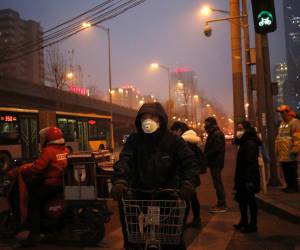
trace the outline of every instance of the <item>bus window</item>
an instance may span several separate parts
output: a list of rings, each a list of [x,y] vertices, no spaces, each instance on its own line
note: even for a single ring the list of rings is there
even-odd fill
[[[18,123],[17,118],[16,116],[5,115],[1,115],[0,120],[0,143],[3,144],[13,144],[18,143],[19,135]]]
[[[90,120],[88,121],[89,133],[89,140],[106,140],[107,138],[108,133],[107,133],[109,130],[108,123],[107,125],[106,121],[96,120]]]
[[[76,124],[76,120],[72,119],[60,118],[57,119],[58,123],[58,127],[62,130],[64,137],[67,142],[74,141],[77,139]]]

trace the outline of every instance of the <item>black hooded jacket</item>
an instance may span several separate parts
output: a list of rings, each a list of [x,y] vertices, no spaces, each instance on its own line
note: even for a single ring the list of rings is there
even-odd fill
[[[208,129],[208,135],[205,146],[204,153],[209,167],[212,168],[218,168],[222,169],[224,167],[225,155],[225,137],[223,133],[216,124],[211,124]]]
[[[239,146],[236,163],[235,180],[235,184],[234,189],[238,191],[246,191],[246,183],[251,183],[252,187],[251,186],[252,192],[257,193],[260,191],[260,177],[258,159],[259,151],[259,147],[262,143],[255,133],[247,132],[239,139],[235,139],[235,144]]]
[[[119,160],[115,163],[113,181],[115,183],[123,183],[133,188],[147,189],[164,188],[179,188],[180,183],[187,182],[195,186],[199,186],[199,168],[193,152],[188,147],[182,138],[171,133],[167,128],[167,116],[163,108],[160,103],[146,103],[139,109],[135,122],[137,132],[130,135],[120,154]],[[151,134],[147,134],[143,132],[141,124],[141,116],[144,114],[152,114],[160,117],[160,128],[155,132]]]

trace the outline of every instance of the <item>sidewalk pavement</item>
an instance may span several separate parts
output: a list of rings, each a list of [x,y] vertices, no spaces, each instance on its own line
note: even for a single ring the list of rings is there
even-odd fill
[[[300,192],[296,193],[285,193],[281,191],[282,187],[269,187],[265,194],[261,193],[257,194],[256,198],[259,208],[263,209],[273,214],[291,222],[295,223],[300,225]]]

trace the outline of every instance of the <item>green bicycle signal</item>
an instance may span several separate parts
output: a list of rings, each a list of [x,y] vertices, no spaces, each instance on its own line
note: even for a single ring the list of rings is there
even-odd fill
[[[266,11],[263,11],[259,13],[258,18],[259,23],[257,24],[261,27],[268,26],[272,25],[273,20],[273,16],[270,12]]]
[[[254,22],[255,32],[263,34],[275,31],[277,27],[276,20],[276,16],[274,4],[274,0],[251,0],[252,4],[253,20]]]

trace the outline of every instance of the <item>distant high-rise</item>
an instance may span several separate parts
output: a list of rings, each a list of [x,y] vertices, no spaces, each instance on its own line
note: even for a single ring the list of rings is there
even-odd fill
[[[286,45],[287,64],[288,72],[288,78],[284,85],[283,91],[284,93],[284,99],[285,103],[291,106],[296,110],[300,110],[300,0],[283,0],[284,8],[285,31]]]
[[[276,106],[281,105],[285,103],[284,96],[284,92],[285,86],[287,79],[288,72],[287,65],[286,63],[279,63],[275,65],[273,74],[275,82],[277,82],[278,88],[278,93],[276,97],[275,104]]]
[[[36,41],[37,39],[41,39],[42,35],[42,30],[40,24],[31,20],[22,20],[16,11],[9,9],[1,9],[0,14],[0,76],[13,77],[19,79],[38,84],[44,84],[44,65],[43,50],[38,50],[29,54],[7,62],[1,63],[1,59],[8,57],[17,52],[22,52],[26,48],[28,48],[28,42]],[[37,49],[33,46],[33,50]]]
[[[196,92],[196,84],[197,78],[195,74],[191,69],[183,68],[179,68],[172,72],[171,73],[171,98],[174,102],[174,114],[178,116],[183,116],[186,118],[191,118],[192,114],[192,109],[193,97]]]

